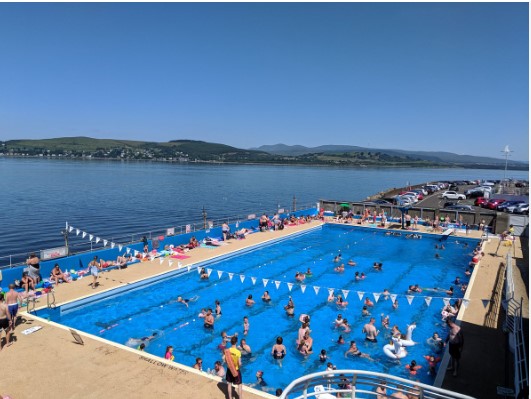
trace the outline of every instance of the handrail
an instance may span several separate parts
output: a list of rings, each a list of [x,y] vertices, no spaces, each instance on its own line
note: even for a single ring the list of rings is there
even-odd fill
[[[509,333],[509,346],[514,358],[514,380],[515,396],[528,385],[529,379],[526,347],[525,349],[526,341],[524,332],[523,311],[523,298],[518,302],[514,297],[514,284],[512,268],[512,257],[509,251],[506,257],[507,272],[505,292],[506,298],[506,317],[505,326]]]
[[[360,370],[333,370],[309,374],[292,381],[281,394],[280,399],[286,399],[289,394],[289,399],[302,399],[313,398],[322,399],[345,395],[351,398],[374,398],[381,393],[376,392],[377,388],[385,388],[389,397],[391,391],[412,394],[419,399],[473,399],[472,397],[422,383],[382,373]],[[313,392],[309,392],[309,388],[313,388]]]

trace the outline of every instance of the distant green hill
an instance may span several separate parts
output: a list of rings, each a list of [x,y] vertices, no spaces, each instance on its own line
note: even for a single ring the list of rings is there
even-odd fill
[[[394,158],[404,158],[413,159],[436,163],[465,165],[468,164],[477,166],[482,164],[489,165],[505,165],[505,159],[498,158],[467,155],[463,155],[447,152],[414,151],[387,149],[379,149],[345,145],[326,145],[315,147],[307,147],[299,145],[290,146],[283,144],[277,144],[275,145],[264,145],[253,149],[284,156],[300,156],[312,154],[325,154],[331,156],[337,156],[340,154],[354,154],[369,153],[373,154],[378,153]],[[524,162],[509,160],[510,166],[523,167],[528,164]]]
[[[497,168],[504,167],[505,161],[500,159],[456,154],[445,152],[429,152],[362,148],[356,146],[330,145],[311,148],[300,146],[289,146],[281,144],[270,146],[263,146],[257,149],[241,149],[223,144],[192,140],[174,140],[167,142],[155,142],[90,138],[86,137],[65,137],[61,138],[34,140],[13,140],[0,142],[0,154],[16,156],[38,156],[70,158],[127,159],[152,160],[180,162],[267,163],[313,165],[324,165],[366,167],[392,166],[411,167],[440,167]],[[508,166],[515,169],[524,169],[528,167],[527,163],[511,161]]]

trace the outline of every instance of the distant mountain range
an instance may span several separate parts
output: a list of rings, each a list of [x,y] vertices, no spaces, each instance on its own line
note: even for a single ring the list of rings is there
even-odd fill
[[[150,160],[172,162],[246,163],[267,164],[320,165],[362,167],[387,167],[391,166],[410,167],[452,167],[475,168],[502,168],[506,165],[504,159],[466,155],[460,155],[452,153],[378,149],[341,145],[327,145],[312,148],[298,145],[290,146],[282,144],[263,146],[251,149],[241,149],[223,144],[192,140],[174,140],[167,142],[157,142],[103,139],[97,139],[86,137],[67,137],[61,138],[34,140],[13,140],[0,142],[0,156],[23,156],[82,159]],[[523,170],[528,169],[528,163],[510,160],[508,168]]]
[[[505,159],[468,155],[463,155],[447,152],[417,151],[413,151],[389,149],[378,149],[355,146],[343,145],[324,145],[316,147],[307,147],[300,145],[293,145],[278,144],[274,145],[263,145],[257,148],[252,149],[266,152],[272,154],[287,156],[301,156],[311,154],[337,154],[360,153],[380,153],[395,157],[402,157],[406,156],[411,158],[439,163],[474,164],[505,165]],[[513,161],[509,160],[508,164],[521,166],[529,164],[521,161]]]

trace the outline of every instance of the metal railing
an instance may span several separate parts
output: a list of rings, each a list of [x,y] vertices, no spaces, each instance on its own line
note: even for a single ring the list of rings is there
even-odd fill
[[[506,277],[505,294],[506,314],[505,327],[509,334],[509,345],[514,357],[514,378],[515,396],[518,396],[519,392],[528,386],[529,380],[526,347],[526,342],[524,330],[523,311],[523,297],[519,301],[514,298],[514,287],[512,257],[509,252],[506,258],[507,272]]]
[[[139,242],[145,236],[151,240],[161,236],[166,236],[168,227],[174,229],[174,235],[180,235],[188,233],[188,228],[191,233],[198,231],[204,230],[205,221],[195,221],[190,223],[174,226],[169,226],[164,228],[158,227],[154,227],[150,228],[145,231],[121,234],[108,237],[101,234],[101,238],[117,244],[128,245]],[[29,252],[39,253],[46,249],[40,249],[0,256],[0,269],[13,268],[24,264],[24,260],[28,257]],[[97,244],[86,239],[82,242],[78,243],[69,242],[69,255],[72,255],[104,249],[105,248],[102,241]],[[206,220],[206,229],[220,227],[223,223],[232,224],[249,220],[248,218],[249,214],[244,215],[238,215]],[[317,207],[315,202],[310,204],[297,205],[296,211],[302,211]],[[273,210],[256,212],[257,219],[263,213],[271,215],[277,212],[278,208]],[[284,208],[284,214],[293,213],[295,210]],[[75,234],[70,233],[70,239],[75,239]],[[59,242],[57,246],[62,245]],[[92,234],[95,232],[88,232]]]
[[[389,397],[394,393],[399,392],[406,396],[421,399],[473,399],[472,397],[403,378],[381,373],[359,370],[333,370],[306,375],[297,379],[288,385],[281,395],[280,399],[286,399],[289,394],[289,399],[305,399],[309,398],[324,399],[330,399],[338,397],[351,398],[375,398],[379,395]]]

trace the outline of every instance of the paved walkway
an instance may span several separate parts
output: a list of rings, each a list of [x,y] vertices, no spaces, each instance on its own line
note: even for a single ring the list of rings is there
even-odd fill
[[[109,343],[96,337],[80,333],[86,344],[82,346],[75,343],[69,331],[64,327],[25,316],[28,322],[19,326],[16,332],[16,343],[0,352],[0,358],[3,364],[3,379],[0,394],[9,394],[15,399],[35,397],[35,393],[56,398],[134,398],[147,397],[168,398],[176,396],[186,398],[226,398],[226,385],[195,370],[119,345]],[[506,386],[504,367],[504,335],[497,329],[484,327],[486,309],[476,306],[482,301],[471,301],[462,324],[466,339],[461,370],[458,378],[446,377],[443,387],[484,399],[495,398],[495,385]],[[89,286],[90,279],[83,279],[71,284],[61,284],[56,290],[57,303],[61,303],[88,296],[173,270],[177,265],[177,261],[170,269],[167,262],[160,264],[158,260],[134,265],[124,270],[114,270],[102,274],[100,287],[93,291]],[[321,224],[314,222],[308,225],[290,227],[282,231],[252,234],[242,241],[231,241],[228,245],[212,249],[198,248],[193,250],[189,259],[180,260],[183,266],[211,259],[245,247],[292,234]],[[470,293],[470,299],[490,298],[496,271],[503,258],[487,255],[477,268],[473,289]],[[245,398],[273,397],[246,387]],[[35,325],[41,325],[42,329],[30,335],[23,335],[20,331]],[[497,241],[493,240],[487,244],[485,253],[494,252]],[[523,257],[518,241],[515,256],[527,265],[527,259],[518,258]],[[516,288],[524,293],[527,301],[525,283]],[[501,247],[499,254],[507,252],[510,248]]]

